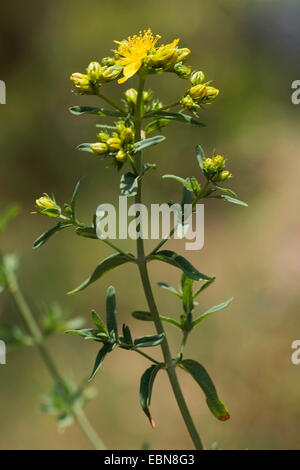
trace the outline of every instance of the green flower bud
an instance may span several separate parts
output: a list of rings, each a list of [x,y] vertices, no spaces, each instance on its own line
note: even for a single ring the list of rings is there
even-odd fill
[[[224,169],[225,167],[225,161],[224,157],[220,155],[217,155],[212,158],[213,166],[215,169],[215,171],[219,171]]]
[[[182,62],[178,62],[180,63],[175,64],[174,68],[174,72],[180,77],[185,79],[189,77],[191,72],[191,67],[189,66],[183,65]]]
[[[125,97],[126,101],[130,104],[136,104],[137,96],[137,90],[133,88],[131,88],[125,91]]]
[[[224,181],[233,176],[232,175],[228,170],[223,170],[219,175],[217,181]]]
[[[177,61],[185,61],[189,57],[191,53],[190,49],[186,48],[181,48],[177,49]]]
[[[203,162],[203,169],[205,173],[210,174],[214,171],[212,167],[213,163],[211,158],[205,158]]]
[[[191,74],[190,81],[193,86],[201,84],[205,81],[205,76],[203,72],[201,71],[195,71]]]
[[[101,63],[105,66],[110,66],[115,64],[115,62],[114,58],[110,57],[104,57],[101,61]]]
[[[61,213],[61,209],[56,203],[53,199],[52,199],[45,193],[42,197],[38,198],[35,202],[36,206],[40,213],[41,213],[50,217],[56,218],[60,217]]]
[[[106,143],[108,147],[109,151],[114,152],[116,152],[121,149],[121,140],[117,137],[112,137],[108,139]]]
[[[102,69],[102,67],[99,62],[93,61],[94,62],[90,62],[89,66],[87,68],[87,73],[88,77],[91,82],[95,83],[98,81],[99,81]]]
[[[181,99],[180,104],[184,107],[188,109],[193,110],[200,106],[198,105],[197,104],[189,94],[187,95],[186,95]]]
[[[120,149],[115,156],[115,157],[117,161],[122,163],[126,161],[127,160],[127,156],[125,152],[121,149]]]
[[[108,151],[108,147],[105,143],[99,142],[98,142],[90,145],[91,150],[96,154],[99,155],[106,154]]]
[[[114,80],[119,77],[123,69],[123,67],[118,67],[120,66],[112,65],[114,66],[104,67],[101,74],[101,79],[105,81],[110,81]]]
[[[125,127],[121,133],[121,139],[122,143],[126,144],[131,143],[134,141],[134,132],[132,128],[130,127]]]
[[[143,91],[143,99],[144,103],[148,103],[152,98],[152,91],[150,90],[147,90]]]
[[[102,131],[98,133],[97,136],[100,140],[100,141],[104,143],[107,142],[107,141],[110,137],[111,136],[107,133]]]
[[[89,80],[88,76],[84,74],[78,73],[73,73],[70,78],[70,79],[75,87],[78,91],[79,93],[84,94],[94,94],[94,89],[92,85]]]

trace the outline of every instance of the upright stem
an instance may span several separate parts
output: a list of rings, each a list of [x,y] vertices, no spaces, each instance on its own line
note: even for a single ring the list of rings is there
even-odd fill
[[[25,323],[35,342],[41,357],[45,364],[54,382],[60,385],[63,391],[65,387],[64,380],[59,373],[53,360],[47,349],[43,343],[43,336],[39,326],[34,317],[21,291],[16,277],[12,269],[5,267],[5,276],[7,280],[9,290],[14,298]],[[92,445],[98,450],[103,450],[106,448],[98,435],[91,425],[82,409],[72,409],[77,422]]]
[[[179,408],[189,433],[196,449],[201,450],[203,449],[203,445],[196,429],[182,393],[175,369],[176,365],[175,361],[172,358],[169,346],[156,304],[153,294],[146,263],[143,239],[138,237],[137,242],[137,262],[144,290],[147,302],[150,310],[153,316],[154,323],[158,334],[164,333],[164,339],[161,346],[166,368],[171,385]],[[136,141],[141,140],[141,110],[142,96],[144,85],[144,80],[140,78],[140,80],[136,105],[135,120],[135,137]],[[136,196],[136,203],[140,204],[142,199],[141,192],[141,179],[139,179],[138,186],[138,192]],[[140,151],[136,156],[138,169],[140,169],[142,164],[142,156]]]

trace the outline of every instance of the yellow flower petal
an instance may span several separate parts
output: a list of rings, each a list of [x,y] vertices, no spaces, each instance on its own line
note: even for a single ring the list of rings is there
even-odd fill
[[[139,60],[135,62],[133,62],[125,66],[123,71],[124,77],[118,80],[118,83],[121,84],[128,80],[131,77],[138,71],[142,64],[142,62],[143,61]]]

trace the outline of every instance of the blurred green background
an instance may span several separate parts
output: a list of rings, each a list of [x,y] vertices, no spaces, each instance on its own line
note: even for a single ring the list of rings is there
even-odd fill
[[[200,251],[185,254],[201,271],[218,277],[216,283],[202,294],[197,313],[234,295],[235,299],[230,307],[207,320],[194,332],[185,355],[199,360],[210,372],[231,414],[231,421],[219,422],[209,413],[202,393],[189,376],[179,372],[185,395],[200,433],[207,448],[216,440],[222,449],[299,449],[300,404],[299,400],[300,368],[291,363],[291,343],[300,336],[299,311],[299,176],[300,169],[299,108],[291,103],[291,82],[299,78],[300,28],[300,1],[257,0],[238,2],[233,0],[149,1],[120,0],[76,2],[72,1],[13,0],[1,3],[0,28],[0,77],[7,85],[7,104],[0,107],[1,192],[0,212],[11,202],[21,203],[22,213],[1,236],[1,250],[22,253],[21,286],[36,313],[41,304],[56,301],[73,314],[85,316],[89,326],[91,308],[104,313],[106,288],[111,284],[116,286],[119,318],[129,323],[135,335],[153,331],[153,326],[129,318],[134,309],[147,309],[136,269],[132,266],[120,268],[77,296],[67,297],[65,293],[86,278],[100,260],[111,252],[104,244],[80,238],[69,231],[57,235],[40,250],[32,251],[32,241],[52,224],[46,217],[30,215],[34,199],[44,192],[54,192],[58,202],[68,201],[78,177],[86,176],[78,203],[81,219],[88,221],[99,203],[117,200],[119,177],[112,168],[106,169],[101,161],[74,150],[77,144],[94,139],[96,116],[74,117],[68,111],[68,106],[79,104],[97,104],[97,98],[72,96],[69,77],[72,72],[84,70],[90,60],[99,60],[113,48],[113,39],[121,39],[149,26],[167,42],[180,36],[182,47],[192,48],[191,64],[197,69],[202,69],[222,92],[215,103],[199,114],[208,126],[204,130],[173,123],[165,132],[168,141],[148,152],[148,160],[159,163],[157,171],[148,175],[147,201],[178,200],[180,189],[177,183],[161,179],[162,174],[197,175],[199,170],[194,155],[194,145],[200,142],[209,154],[214,148],[226,155],[234,177],[230,182],[241,198],[249,203],[249,209],[216,201],[205,204],[205,247]],[[139,406],[138,399],[139,379],[146,366],[144,359],[117,349],[107,360],[94,382],[99,395],[88,405],[87,413],[109,448],[139,448],[147,440],[153,449],[190,449],[191,444],[164,373],[159,375],[154,388],[151,411],[158,427],[152,431]],[[89,448],[89,444],[76,425],[62,433],[57,430],[54,418],[42,415],[39,409],[40,396],[50,390],[51,381],[34,348],[24,348],[10,353],[7,366],[0,366],[0,449],[66,449]],[[62,372],[78,382],[89,373],[97,350],[96,344],[84,343],[80,338],[61,335],[49,340],[48,344]],[[186,82],[172,75],[149,77],[149,85],[166,103],[186,91]],[[150,269],[153,283],[163,280],[175,286],[179,281],[179,271],[153,262]],[[181,311],[176,299],[155,286],[154,291],[161,312],[176,317]],[[0,297],[0,324],[18,322],[17,308],[7,295]],[[116,99],[121,91],[136,84],[133,80],[122,87],[113,84],[106,88]],[[168,331],[175,354],[179,337],[171,325]],[[170,241],[167,248],[184,253],[184,242]]]

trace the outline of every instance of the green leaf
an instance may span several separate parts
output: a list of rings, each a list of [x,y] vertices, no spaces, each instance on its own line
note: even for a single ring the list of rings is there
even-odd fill
[[[77,227],[75,231],[77,235],[87,238],[96,239],[98,239],[96,231],[97,230],[93,227]]]
[[[90,381],[94,378],[96,374],[103,362],[106,356],[110,351],[111,353],[112,348],[110,344],[105,344],[100,350],[97,355],[93,369],[91,374],[89,378],[89,382]]]
[[[165,111],[158,111],[152,116],[157,117],[163,117],[170,120],[175,120],[188,123],[188,124],[192,124],[197,125],[202,127],[206,127],[206,125],[189,115],[180,112],[176,113]],[[147,116],[148,115],[144,116],[147,117]]]
[[[139,152],[148,147],[158,144],[166,139],[165,138],[164,136],[155,136],[150,138],[149,138],[136,142],[133,147],[134,147],[134,151],[132,152],[136,153]]]
[[[214,277],[212,277],[209,281],[205,282],[195,293],[194,291],[193,297],[194,299],[204,290],[208,287],[214,282],[216,278]]]
[[[42,246],[45,243],[56,233],[64,229],[65,228],[72,226],[72,224],[71,223],[63,222],[59,222],[57,225],[41,235],[41,236],[36,239],[33,245],[33,248],[38,248]]]
[[[205,159],[205,155],[204,151],[200,145],[197,145],[195,151],[196,149],[196,155],[199,165],[201,169],[202,171],[203,169],[203,160]]]
[[[194,306],[193,297],[193,279],[192,279],[184,274],[183,273],[181,281],[182,289],[182,301],[185,313],[189,315],[192,311]]]
[[[186,359],[181,361],[180,366],[185,370],[191,374],[194,379],[199,385],[202,389],[206,397],[207,404],[212,414],[222,421],[225,421],[230,418],[227,408],[225,406],[218,397],[216,389],[212,381],[205,368],[200,364],[196,361],[190,359]]]
[[[156,169],[156,164],[154,163],[144,163],[140,175],[143,176],[147,171],[151,170]]]
[[[192,204],[194,200],[194,196],[190,189],[186,188],[188,187],[183,186],[182,196],[181,205],[183,208],[184,204]]]
[[[201,315],[196,319],[193,322],[193,326],[195,326],[198,324],[205,318],[220,310],[225,308],[232,302],[233,298],[233,296],[226,301],[213,307]]]
[[[129,327],[127,325],[123,324],[122,331],[123,331],[123,335],[125,340],[128,345],[133,345],[133,341],[131,333]]]
[[[129,197],[135,196],[137,194],[138,188],[138,178],[140,177],[133,173],[129,172],[125,174],[124,173],[121,177],[120,186],[120,191],[122,195]]]
[[[212,278],[198,271],[190,262],[180,255],[172,251],[168,250],[162,250],[148,257],[148,259],[155,260],[159,260],[165,262],[182,270],[186,275],[192,279],[199,281],[200,280],[211,280]]]
[[[150,347],[156,346],[160,344],[161,344],[164,339],[164,335],[162,332],[161,334],[151,335],[146,335],[142,337],[137,338],[134,340],[134,344],[135,348]]]
[[[79,286],[75,289],[68,293],[70,295],[81,291],[87,287],[94,282],[101,278],[105,274],[111,270],[128,262],[129,262],[128,257],[120,253],[116,253],[103,260],[97,267],[91,276]]]
[[[156,364],[158,365],[153,365],[148,368],[144,373],[141,378],[140,385],[140,390],[139,394],[140,402],[142,408],[149,420],[152,427],[153,428],[156,426],[151,416],[149,409],[150,404],[151,400],[153,385],[155,378],[158,372],[163,366],[163,364]]]
[[[78,195],[82,179],[83,178],[80,178],[75,187],[72,197],[70,206],[71,206],[73,216],[75,216],[75,212]]]
[[[116,301],[115,290],[113,286],[111,286],[107,289],[106,300],[107,324],[107,328],[110,334],[113,330],[117,335],[118,333],[117,320],[116,305]]]
[[[166,283],[162,282],[158,282],[157,285],[162,288],[168,291],[174,295],[181,299],[182,298],[182,294],[178,292],[175,288]]]
[[[91,143],[83,143],[79,145],[76,148],[77,150],[86,152],[90,153],[94,153],[91,148]]]
[[[151,312],[141,311],[134,311],[132,314],[132,316],[136,319],[143,321],[154,321]],[[172,318],[160,315],[160,320],[167,323],[171,324],[181,329],[181,324]]]
[[[144,130],[145,130],[146,134],[149,134],[156,131],[160,131],[161,129],[161,128],[165,127],[172,122],[172,119],[159,118],[151,122],[146,126]]]
[[[15,204],[14,204],[10,206],[0,215],[0,232],[4,230],[9,222],[14,218],[20,213],[20,209],[19,205]]]
[[[237,197],[237,195],[234,191],[229,188],[225,188],[218,185],[215,185],[216,188],[225,193],[231,196],[236,197]]]
[[[208,196],[211,198],[222,199],[228,202],[239,205],[246,207],[248,207],[248,204],[242,201],[227,195],[218,195],[216,196]]]
[[[67,334],[73,334],[78,335],[85,338],[86,339],[93,339],[99,341],[103,341],[101,340],[107,338],[107,336],[102,334],[99,334],[99,330],[93,328],[90,328],[86,329],[69,329],[64,332]]]
[[[168,179],[173,179],[181,183],[184,187],[190,191],[192,191],[192,186],[188,179],[185,179],[181,177],[175,175],[167,174],[162,176],[163,179],[170,178]]]
[[[107,328],[106,328],[104,323],[101,318],[94,309],[91,313],[92,314],[92,318],[95,325],[100,331],[104,333],[108,336],[109,333],[108,332]]]
[[[108,110],[103,108],[88,106],[74,106],[69,108],[69,110],[72,114],[76,115],[91,114],[95,114],[101,116],[116,116],[120,117],[125,115],[124,114],[118,111],[114,110]]]

